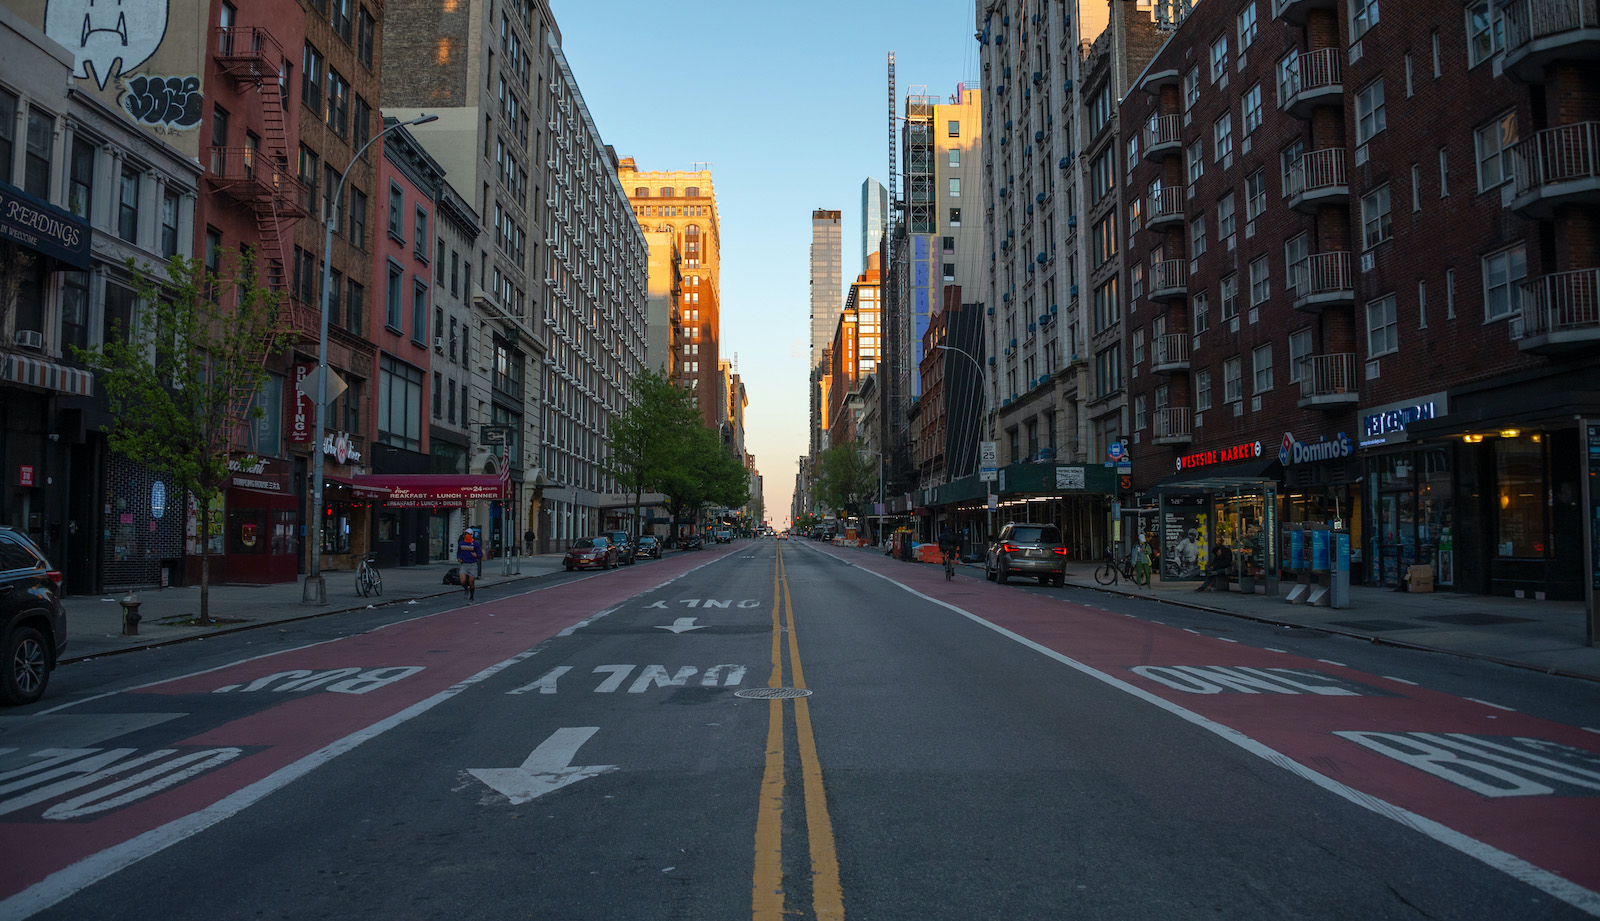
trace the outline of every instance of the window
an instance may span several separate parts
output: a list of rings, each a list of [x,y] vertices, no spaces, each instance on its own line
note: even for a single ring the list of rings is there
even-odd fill
[[[1115,159],[1116,151],[1114,146],[1108,146],[1100,155],[1095,158],[1091,166],[1090,187],[1092,196],[1091,201],[1097,202],[1115,188]]]
[[[358,57],[361,63],[370,70],[374,64],[375,19],[363,5],[359,10],[357,15]]]
[[[1146,428],[1147,406],[1147,397],[1142,394],[1134,396],[1133,419],[1133,431],[1141,431]]]
[[[420,346],[428,341],[428,286],[420,278],[416,278],[412,280],[411,293],[411,341]]]
[[[426,262],[428,255],[428,215],[426,210],[419,206],[414,213],[414,229],[413,246],[416,257]]]
[[[96,149],[94,145],[80,138],[75,138],[71,156],[67,200],[69,210],[74,214],[87,219],[91,217]]]
[[[385,326],[395,333],[401,332],[404,293],[403,289],[404,273],[400,266],[390,263],[387,278]]]
[[[1120,320],[1120,306],[1118,296],[1116,276],[1113,276],[1095,288],[1093,308],[1094,332],[1099,333],[1109,328]]]
[[[1519,312],[1521,303],[1517,293],[1518,284],[1527,274],[1525,246],[1519,245],[1489,256],[1483,259],[1483,273],[1485,316],[1486,321],[1498,319]]]
[[[1097,397],[1105,397],[1122,389],[1121,370],[1121,352],[1119,347],[1113,346],[1097,353],[1095,357]]]
[[[1215,83],[1226,76],[1227,70],[1227,61],[1228,55],[1226,37],[1225,35],[1216,39],[1211,47],[1210,60],[1211,68],[1210,72],[1211,82]]]
[[[1441,147],[1438,152],[1440,195],[1441,200],[1449,196],[1448,170],[1448,165],[1447,148]]]
[[[391,183],[389,194],[388,225],[388,234],[402,244],[406,242],[404,233],[403,220],[404,195],[399,186]]]
[[[1253,393],[1259,394],[1273,389],[1273,366],[1272,345],[1268,343],[1255,349],[1252,353],[1253,383]]]
[[[89,345],[88,331],[89,313],[89,276],[88,272],[66,271],[61,274],[62,282],[62,317],[61,326],[63,350],[71,346],[87,349]]]
[[[1236,233],[1236,210],[1234,194],[1230,192],[1217,202],[1218,236],[1219,240],[1225,240]]]
[[[1373,358],[1397,351],[1398,347],[1397,336],[1398,329],[1395,297],[1391,295],[1384,298],[1370,302],[1366,306],[1368,349],[1368,358]]]
[[[1362,198],[1363,237],[1364,247],[1369,249],[1389,239],[1392,234],[1389,187],[1385,185]]]
[[[1188,183],[1195,186],[1200,180],[1204,172],[1203,151],[1203,140],[1197,139],[1187,147]]]
[[[378,422],[378,442],[412,450],[420,450],[423,412],[422,396],[424,373],[421,369],[396,359],[386,354],[381,354],[379,367]]]
[[[140,178],[138,169],[126,163],[122,168],[119,189],[118,236],[131,243],[137,243],[137,231],[139,216]]]
[[[352,115],[352,130],[351,145],[354,150],[361,150],[371,138],[371,132],[372,111],[368,102],[358,94],[353,96]],[[363,151],[363,160],[367,152]]]
[[[1211,408],[1212,402],[1211,374],[1210,369],[1195,372],[1195,385],[1196,399],[1194,408],[1197,413],[1206,411]]]
[[[0,89],[0,181],[12,183],[12,165],[15,147],[15,131],[18,100],[16,96]]]
[[[1238,276],[1234,274],[1222,279],[1220,284],[1221,300],[1221,318],[1225,321],[1235,319],[1238,315]]]
[[[362,334],[364,311],[364,286],[353,280],[349,280],[347,284],[345,329],[358,336]]]
[[[1287,198],[1290,189],[1298,185],[1295,174],[1305,150],[1303,140],[1298,140],[1282,150],[1280,154],[1282,194]]]
[[[950,120],[948,123],[948,136],[952,138],[960,138],[960,122],[957,120]]]
[[[1261,85],[1257,83],[1246,91],[1241,101],[1241,106],[1243,133],[1247,136],[1262,124],[1262,92]]]
[[[955,253],[955,238],[952,236],[945,236],[941,238],[941,250],[945,253]]]
[[[320,161],[316,154],[304,144],[299,146],[299,172],[298,177],[303,187],[301,203],[308,212],[315,213],[317,205],[318,173]]]
[[[1355,109],[1357,117],[1357,145],[1364,144],[1386,127],[1383,79],[1379,78],[1358,91],[1355,101]]]
[[[1195,335],[1203,334],[1209,327],[1209,298],[1205,292],[1195,294],[1191,303],[1191,311],[1193,318],[1193,331]]]
[[[328,89],[327,124],[342,138],[348,137],[350,109],[350,85],[337,71],[330,68],[328,72]]]
[[[1419,165],[1413,163],[1411,171],[1412,203],[1412,208],[1414,213],[1420,212],[1422,208],[1421,199],[1420,177],[1421,169]]]
[[[953,227],[961,227],[961,208],[949,208],[949,215],[948,226]]]
[[[1242,400],[1242,363],[1240,358],[1234,357],[1224,361],[1223,369],[1225,390],[1224,391],[1224,402],[1229,403],[1235,403]]]
[[[48,200],[52,167],[54,118],[42,110],[30,107],[27,119],[23,190],[39,198]]]
[[[119,342],[125,344],[129,341],[129,334],[136,302],[136,296],[133,290],[122,285],[107,281],[105,285],[103,312],[102,343]]]
[[[1096,136],[1103,129],[1110,119],[1113,107],[1112,102],[1112,92],[1109,82],[1095,93],[1092,98],[1089,109],[1090,123],[1090,137]]]
[[[1130,297],[1132,301],[1137,301],[1143,294],[1144,268],[1143,263],[1135,263],[1129,267],[1130,289]]]
[[[1131,344],[1132,356],[1131,363],[1136,369],[1138,365],[1143,363],[1145,356],[1145,331],[1142,327],[1133,331]]]
[[[1255,0],[1250,0],[1249,4],[1239,13],[1239,53],[1244,55],[1244,50],[1249,47],[1251,42],[1256,41],[1256,7]]]
[[[1230,157],[1233,150],[1233,143],[1231,129],[1231,113],[1226,113],[1214,123],[1215,160],[1221,162]]]
[[[348,44],[351,40],[352,30],[350,11],[351,0],[332,0],[332,6],[330,12],[331,23],[335,32],[339,35],[342,40]]]
[[[1490,123],[1475,130],[1474,141],[1479,191],[1486,191],[1512,180],[1511,149],[1518,139],[1515,111],[1508,111]]]
[[[1286,292],[1297,292],[1301,297],[1310,294],[1309,290],[1300,290],[1301,281],[1310,281],[1305,276],[1306,267],[1302,264],[1308,259],[1309,253],[1308,234],[1302,233],[1285,243]]]
[[[1496,525],[1496,554],[1502,557],[1538,558],[1547,556],[1546,535],[1550,533],[1549,511],[1551,490],[1546,473],[1551,466],[1543,443],[1523,437],[1497,439],[1495,445],[1498,495]]]
[[[321,92],[323,59],[320,52],[308,42],[304,47],[302,87],[302,104],[315,115],[322,115]]]
[[[1185,74],[1183,80],[1184,106],[1185,111],[1191,110],[1197,102],[1199,97],[1199,73],[1198,64],[1188,70]]]
[[[1277,62],[1277,97],[1280,108],[1286,106],[1288,100],[1299,92],[1300,83],[1299,74],[1299,51],[1292,50]]]
[[[1205,254],[1207,246],[1206,222],[1204,213],[1194,215],[1189,224],[1190,236],[1190,248],[1189,257],[1194,258]]]
[[[961,193],[961,182],[960,178],[953,177],[948,180],[949,184],[949,191],[950,197],[959,197]]]
[[[1112,210],[1097,221],[1093,229],[1092,239],[1094,266],[1099,267],[1116,255],[1117,248],[1116,211]]]
[[[1360,38],[1363,34],[1379,22],[1379,0],[1350,0],[1351,30],[1352,40]]]
[[[1268,299],[1270,295],[1270,266],[1268,257],[1263,256],[1251,262],[1249,267],[1251,302],[1251,306],[1257,306]]]
[[[1308,375],[1312,344],[1312,329],[1303,329],[1290,334],[1288,341],[1289,349],[1289,383],[1298,383]]]
[[[178,228],[180,217],[181,198],[176,190],[168,189],[164,192],[161,213],[160,251],[162,255],[168,257],[176,255],[179,251]]]
[[[958,168],[961,166],[960,157],[960,150],[957,148],[951,148],[948,152],[948,166],[951,168]]]
[[[360,189],[351,188],[348,197],[349,225],[348,240],[359,249],[364,249],[366,244],[367,196]]]
[[[1469,68],[1482,63],[1504,48],[1504,23],[1499,11],[1499,4],[1486,0],[1479,0],[1467,6],[1465,12]]]

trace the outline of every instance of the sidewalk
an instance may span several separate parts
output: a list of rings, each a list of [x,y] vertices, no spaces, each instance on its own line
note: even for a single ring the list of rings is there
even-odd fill
[[[68,642],[63,661],[67,662],[278,623],[442,595],[462,593],[459,587],[442,583],[444,574],[454,563],[444,561],[382,570],[383,595],[364,598],[356,594],[353,572],[325,572],[326,605],[302,605],[303,577],[291,583],[261,586],[212,585],[208,611],[217,624],[205,627],[180,625],[175,622],[199,615],[199,586],[138,591],[140,621],[137,636],[123,636],[123,610],[118,600],[126,593],[70,596],[61,601],[67,614]],[[506,576],[504,559],[485,560],[479,590],[510,581],[524,580],[563,569],[563,553],[513,558],[513,574]]]
[[[1235,581],[1228,592],[1195,593],[1196,582],[1155,582],[1146,590],[1123,580],[1111,587],[1099,586],[1093,575],[1098,564],[1068,563],[1066,576],[1068,588],[1089,589],[1158,601],[1269,624],[1310,628],[1393,646],[1442,652],[1573,677],[1600,680],[1600,648],[1586,645],[1586,614],[1583,602],[1541,601],[1444,592],[1404,593],[1382,588],[1351,586],[1349,609],[1311,608],[1261,594],[1240,594]],[[982,578],[982,562],[967,565],[967,570]],[[863,551],[882,555],[882,548],[868,548]],[[1279,591],[1286,594],[1292,583],[1284,583]]]

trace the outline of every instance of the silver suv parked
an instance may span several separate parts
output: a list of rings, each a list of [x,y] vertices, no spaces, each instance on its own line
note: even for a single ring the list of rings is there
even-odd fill
[[[1051,524],[1013,522],[1004,526],[997,539],[987,547],[985,565],[986,578],[1005,584],[1011,575],[1027,575],[1037,577],[1040,585],[1064,585],[1066,553],[1058,526]]]

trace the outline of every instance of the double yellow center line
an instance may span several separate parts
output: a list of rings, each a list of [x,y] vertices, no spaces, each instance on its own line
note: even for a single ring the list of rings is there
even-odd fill
[[[784,764],[784,699],[769,700],[769,724],[756,830],[752,901],[753,921],[786,921],[782,860],[782,817],[786,786]],[[837,854],[806,697],[792,698],[803,786],[805,820],[810,856],[813,915],[819,921],[844,921],[844,912]],[[783,634],[787,628],[789,662],[793,688],[805,689],[794,618],[780,544],[774,575],[770,688],[783,688]]]

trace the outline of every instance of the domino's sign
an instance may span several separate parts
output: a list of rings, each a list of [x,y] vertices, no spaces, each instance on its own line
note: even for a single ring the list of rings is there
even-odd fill
[[[1336,460],[1350,457],[1354,455],[1355,446],[1351,439],[1343,432],[1338,433],[1336,437],[1311,443],[1297,441],[1290,432],[1285,432],[1280,448],[1279,461],[1286,466]]]

